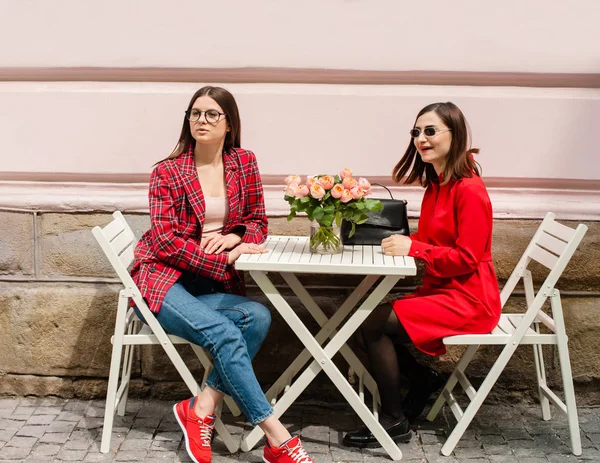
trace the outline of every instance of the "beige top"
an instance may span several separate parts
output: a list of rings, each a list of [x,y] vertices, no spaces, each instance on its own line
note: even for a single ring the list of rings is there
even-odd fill
[[[205,204],[205,218],[204,225],[202,229],[202,239],[214,234],[222,233],[227,215],[228,215],[228,204],[226,196],[216,197],[204,196]]]

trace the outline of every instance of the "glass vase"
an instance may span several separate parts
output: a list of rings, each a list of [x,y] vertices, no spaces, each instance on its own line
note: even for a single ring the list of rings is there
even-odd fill
[[[327,254],[335,254],[343,251],[343,246],[340,235],[341,231],[339,227],[335,223],[331,226],[325,226],[320,224],[316,221],[312,221],[310,231],[310,253]]]

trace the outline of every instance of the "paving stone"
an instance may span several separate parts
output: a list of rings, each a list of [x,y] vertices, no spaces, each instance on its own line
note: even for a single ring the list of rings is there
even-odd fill
[[[75,427],[76,423],[69,421],[54,421],[48,426],[47,431],[53,433],[71,433]]]
[[[97,407],[91,406],[84,410],[84,416],[89,417],[104,417],[105,410],[106,409]]]
[[[87,450],[91,447],[94,442],[93,438],[74,438],[72,434],[68,440],[63,446],[64,449],[73,450]]]
[[[15,420],[9,419],[0,419],[0,429],[5,430],[11,429],[16,430],[20,429],[25,423],[22,421]]]
[[[500,445],[506,443],[505,438],[501,435],[489,434],[486,434],[478,436],[478,440],[484,444],[495,445]]]
[[[62,448],[56,456],[57,459],[64,461],[82,461],[87,454],[87,450],[71,450]]]
[[[546,457],[550,463],[567,463],[576,462],[580,460],[575,456],[573,455],[558,455],[554,454],[554,455],[550,454],[552,455],[546,455]]]
[[[127,450],[148,450],[152,443],[152,439],[132,439],[128,438],[120,445],[120,451]]]
[[[511,448],[506,444],[483,444],[483,451],[486,456],[493,455],[513,455]]]
[[[20,403],[20,399],[16,398],[0,398],[0,409],[13,409],[13,410],[18,407]]]
[[[39,440],[40,442],[45,443],[50,443],[63,444],[67,441],[69,437],[69,433],[45,433]]]
[[[83,462],[88,463],[99,463],[112,462],[114,458],[115,454],[112,452],[105,454],[97,452],[89,452],[83,460]]]
[[[6,447],[10,446],[24,448],[29,448],[33,447],[38,440],[38,438],[34,437],[20,437],[15,435],[7,442]]]
[[[33,415],[52,415],[56,416],[60,415],[63,410],[63,407],[57,406],[49,406],[45,407],[39,407],[34,411]]]
[[[39,457],[44,456],[54,456],[60,451],[61,447],[55,444],[38,444],[33,450],[31,455]]]
[[[42,436],[47,430],[49,426],[38,426],[36,425],[32,426],[26,425],[19,429],[16,433],[17,436],[32,437],[38,438]]]
[[[80,428],[91,429],[95,429],[103,427],[104,419],[102,418],[83,417],[77,422],[76,427]],[[117,427],[113,422],[113,429]]]
[[[28,457],[30,452],[30,448],[24,447],[14,447],[5,445],[0,451],[0,460],[23,460]]]
[[[502,430],[502,434],[507,441],[512,440],[531,440],[532,438],[530,434],[526,430],[522,428],[516,428],[512,429]]]
[[[76,400],[69,400],[68,402],[64,404],[63,409],[66,411],[83,411],[88,407],[90,403],[88,401]]]
[[[123,417],[115,416],[109,454],[99,453],[103,420],[104,402],[73,400],[43,404],[43,400],[24,399],[1,401],[0,411],[10,412],[10,416],[0,415],[0,462],[42,461],[46,463],[56,461],[111,462],[115,461],[178,462],[191,462],[185,450],[182,433],[171,412],[172,401],[131,400],[128,404],[128,413]],[[571,455],[569,430],[564,420],[553,419],[548,423],[539,419],[539,407],[523,405],[511,407],[490,405],[478,413],[488,415],[474,421],[465,433],[451,456],[447,457],[440,454],[441,447],[455,423],[451,415],[443,411],[434,423],[423,421],[416,424],[414,438],[407,444],[400,445],[406,463],[510,463],[543,461],[549,463],[600,461],[600,432],[586,432],[582,425],[582,438],[583,454],[578,458]],[[326,407],[304,406],[296,403],[284,416],[283,424],[302,436],[304,444],[316,463],[343,462],[380,463],[391,461],[383,449],[349,449],[340,444],[346,430],[358,429],[360,421],[348,407],[334,405]],[[218,435],[213,444],[213,463],[250,462],[262,463],[262,441],[250,452],[229,453]],[[229,412],[223,416],[227,428],[237,440],[252,428],[243,422],[243,417],[234,417]],[[594,419],[600,421],[600,410],[582,407],[579,414],[589,430],[595,429]]]
[[[120,451],[115,455],[114,461],[142,461],[145,459],[147,452],[146,450],[128,450],[124,451]]]
[[[83,418],[84,410],[76,410],[72,411],[61,411],[59,415],[58,415],[56,419],[57,421],[61,421],[78,422]]]
[[[1,429],[0,427],[0,442],[6,442],[10,440],[17,431],[17,429]]]
[[[19,405],[21,406],[16,407],[11,415],[11,419],[16,420],[25,420],[25,421],[34,413],[35,409],[35,407],[31,407],[23,406]]]
[[[172,462],[177,455],[177,451],[150,451],[146,454],[146,458],[144,459],[144,463],[163,463],[167,461]],[[213,458],[214,462],[218,461],[217,458]]]
[[[26,422],[27,425],[45,425],[49,424],[53,422],[55,418],[55,416],[51,415],[39,415],[33,414]]]
[[[181,443],[181,439],[177,441],[167,441],[165,440],[161,441],[155,440],[150,442],[152,442],[149,450],[156,451],[172,451],[176,452],[179,448]],[[215,450],[214,441],[213,443],[213,453]]]

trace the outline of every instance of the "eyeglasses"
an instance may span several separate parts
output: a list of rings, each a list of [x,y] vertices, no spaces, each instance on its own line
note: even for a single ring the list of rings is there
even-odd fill
[[[209,123],[215,124],[219,121],[221,116],[226,116],[226,113],[221,113],[215,110],[209,110],[203,111],[196,109],[192,109],[185,112],[187,118],[190,122],[194,122],[199,121],[203,114],[203,112],[205,116],[205,120]]]
[[[422,132],[427,137],[433,137],[440,133],[451,131],[451,129],[438,130],[437,131],[435,127],[425,127]],[[417,128],[413,128],[409,133],[412,138],[417,138],[421,135],[421,130]]]

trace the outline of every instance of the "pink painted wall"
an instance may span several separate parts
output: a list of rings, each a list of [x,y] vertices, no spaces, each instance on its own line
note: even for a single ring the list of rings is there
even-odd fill
[[[236,0],[229,2],[105,0],[101,2],[26,0],[0,1],[0,81],[0,105],[0,183],[12,173],[24,173],[25,178],[56,172],[74,173],[74,179],[88,180],[92,174],[148,174],[153,163],[167,155],[174,146],[189,97],[199,86],[220,81],[189,83],[115,82],[115,68],[133,69],[155,67],[177,76],[177,68],[220,69],[215,75],[227,80],[229,68],[337,69],[344,71],[429,71],[440,76],[439,85],[375,85],[367,80],[361,85],[289,83],[222,84],[236,95],[243,115],[243,145],[256,152],[263,174],[334,172],[346,166],[363,175],[387,177],[409,142],[407,133],[419,108],[434,101],[454,101],[463,109],[471,125],[485,176],[516,178],[502,213],[519,215],[519,179],[573,179],[577,181],[600,181],[599,150],[589,135],[596,133],[600,112],[600,44],[597,35],[600,1],[561,2],[509,0],[498,2],[433,0],[424,5],[390,0],[350,0],[290,2]],[[30,197],[26,185],[20,184],[20,200],[11,200],[15,186],[6,181],[0,188],[9,195],[0,206],[34,207],[37,201],[51,204],[60,191]],[[490,80],[479,77],[469,86],[443,85],[446,72],[483,72]],[[106,82],[71,82],[68,76],[84,66],[112,75]],[[508,72],[533,73],[533,86],[512,88],[510,78],[498,87],[494,76]],[[543,88],[545,76],[571,73],[571,88]],[[52,69],[63,69],[64,81],[23,81]],[[590,202],[571,197],[563,202],[563,210],[573,210],[572,203]],[[593,211],[578,209],[585,217],[600,217],[600,204]],[[553,205],[555,196],[550,193],[535,203]],[[136,194],[136,204],[145,204],[145,191]],[[117,190],[110,190],[116,202],[122,197]]]
[[[452,87],[228,84],[228,88],[237,96],[243,118],[243,145],[256,151],[263,174],[307,173],[338,170],[345,165],[366,175],[388,175],[409,142],[408,132],[419,109],[432,101],[452,100],[462,108],[471,124],[475,145],[483,149],[479,159],[487,177],[510,177],[600,179],[597,146],[583,143],[595,131],[600,111],[600,89],[535,89]],[[118,173],[129,174],[149,172],[153,163],[169,154],[176,142],[189,98],[200,84],[72,83],[0,83],[0,149],[3,159],[1,171],[26,172]]]
[[[161,0],[131,1],[114,0],[92,1],[3,0],[0,5],[0,66],[99,66],[234,67],[255,66],[336,68],[343,69],[513,71],[542,72],[599,72],[600,49],[597,30],[600,13],[600,3],[596,0],[556,1],[540,0],[462,1],[434,0],[422,3],[393,0],[308,0],[297,2],[266,0],[249,1],[245,0],[217,1],[180,0],[176,2]]]

